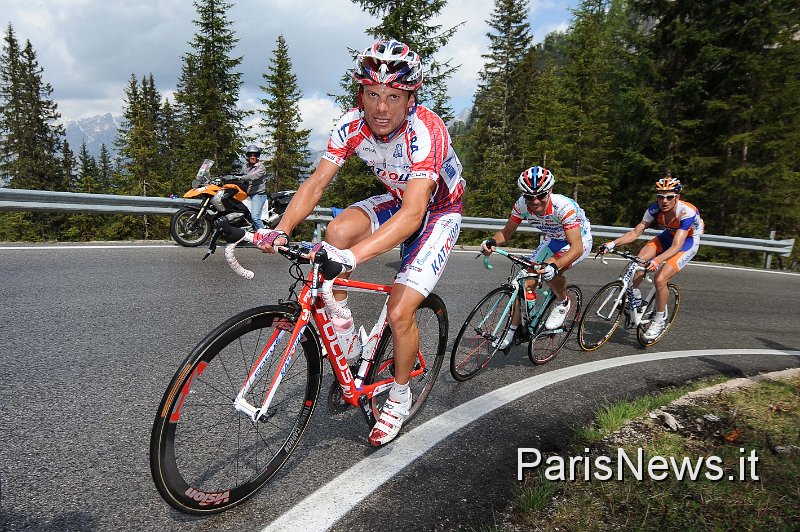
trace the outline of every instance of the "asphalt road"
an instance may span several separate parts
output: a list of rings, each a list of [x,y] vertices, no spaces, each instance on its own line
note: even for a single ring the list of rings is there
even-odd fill
[[[367,427],[358,411],[330,416],[323,397],[300,447],[273,481],[248,502],[223,514],[207,518],[189,517],[171,509],[157,494],[149,474],[148,441],[158,401],[179,363],[206,332],[241,309],[287,297],[288,261],[251,250],[241,250],[242,262],[256,270],[256,278],[248,283],[232,273],[219,255],[201,263],[203,251],[165,244],[156,246],[37,246],[32,249],[0,249],[0,530],[22,530],[261,530],[281,516],[306,497],[352,466],[376,456],[366,441]],[[800,357],[746,353],[767,350],[800,350],[800,276],[690,265],[677,279],[682,294],[682,311],[669,335],[651,351],[702,350],[702,355],[629,365],[576,376],[527,394],[493,411],[433,447],[367,497],[333,527],[337,530],[475,530],[493,523],[494,513],[503,510],[516,483],[517,447],[557,450],[568,441],[573,427],[591,419],[599,404],[643,394],[700,377],[723,375],[734,377],[800,365]],[[400,436],[412,439],[414,428],[484,394],[533,376],[596,361],[645,353],[632,335],[620,330],[608,345],[590,355],[580,351],[573,338],[555,360],[543,366],[531,366],[524,345],[496,358],[486,371],[468,383],[455,383],[445,364],[426,406]],[[509,270],[498,256],[493,271],[486,271],[472,253],[455,252],[436,290],[448,304],[451,342],[467,313],[484,292],[504,280]],[[619,275],[624,263],[587,261],[568,276],[589,298],[599,286]],[[356,277],[389,282],[398,267],[395,252],[359,267]],[[368,302],[352,301],[357,316],[377,311]],[[333,376],[327,368],[322,388],[325,394]],[[714,356],[728,349],[744,350],[741,355]]]

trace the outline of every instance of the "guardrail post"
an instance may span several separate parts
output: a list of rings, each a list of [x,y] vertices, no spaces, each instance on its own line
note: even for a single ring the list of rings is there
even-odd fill
[[[771,264],[771,258],[772,254],[769,251],[765,253],[765,263],[764,268],[769,271]],[[769,239],[771,240],[775,240],[776,232],[776,230],[771,230],[770,233]]]

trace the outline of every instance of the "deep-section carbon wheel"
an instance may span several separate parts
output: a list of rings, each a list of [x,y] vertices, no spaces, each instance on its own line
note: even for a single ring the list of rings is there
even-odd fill
[[[159,492],[166,501],[178,510],[192,514],[209,514],[223,511],[243,501],[261,488],[286,461],[299,442],[309,422],[319,395],[322,372],[319,341],[314,330],[309,328],[299,337],[292,359],[284,360],[283,356],[290,339],[295,322],[293,308],[282,306],[265,306],[246,311],[228,320],[206,336],[186,359],[173,378],[161,401],[151,434],[150,453],[151,473]],[[245,397],[250,405],[261,407],[277,374],[284,374],[266,413],[256,422],[234,407],[234,401],[262,353],[267,361],[252,375],[253,383]]]

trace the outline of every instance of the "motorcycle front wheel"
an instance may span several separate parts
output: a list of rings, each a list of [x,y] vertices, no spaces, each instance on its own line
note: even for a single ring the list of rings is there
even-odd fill
[[[212,226],[207,217],[197,218],[198,210],[186,207],[183,207],[173,214],[170,225],[170,236],[180,245],[186,247],[196,247],[204,243],[209,237],[212,231]]]

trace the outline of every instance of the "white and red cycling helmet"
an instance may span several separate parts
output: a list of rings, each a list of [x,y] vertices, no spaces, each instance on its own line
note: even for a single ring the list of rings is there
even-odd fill
[[[420,56],[403,43],[393,39],[377,41],[370,47],[364,50],[357,58],[354,74],[355,80],[362,85],[384,84],[396,89],[411,91],[416,91],[421,87],[423,80],[423,73]]]
[[[517,182],[518,186],[524,194],[537,195],[550,190],[553,186],[555,181],[551,171],[541,166],[534,166],[527,169],[520,174]]]

